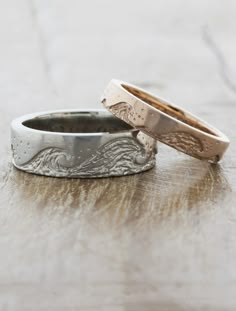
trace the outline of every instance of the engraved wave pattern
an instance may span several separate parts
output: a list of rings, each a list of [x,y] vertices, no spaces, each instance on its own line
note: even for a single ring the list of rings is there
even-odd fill
[[[22,165],[20,168],[26,171],[42,175],[64,177],[100,177],[111,176],[126,175],[143,171],[150,169],[155,165],[155,157],[154,153],[149,156],[148,157],[143,147],[133,138],[117,138],[101,146],[93,155],[83,162],[79,164],[74,164],[72,167],[71,163],[76,163],[76,158],[64,150],[59,148],[53,147],[47,148],[38,153],[37,155],[28,162]],[[138,160],[141,156],[143,160],[142,165]]]
[[[201,158],[199,155],[203,150],[203,145],[200,139],[189,133],[182,131],[177,131],[164,134],[158,134],[155,132],[151,132],[150,128],[143,127],[147,133],[151,133],[153,137],[168,145],[173,147],[182,152]],[[130,119],[134,113],[133,109],[131,105],[125,102],[118,102],[110,107],[111,112],[113,113],[135,127],[135,125],[131,123]]]
[[[109,107],[109,110],[114,114],[120,118],[124,121],[132,125],[134,124],[131,121],[131,117],[133,117],[134,113],[133,106],[126,102],[119,102]]]
[[[198,156],[199,152],[203,151],[203,146],[200,140],[196,137],[189,133],[183,132],[169,132],[171,133],[163,134],[158,137],[160,141],[169,145],[183,152],[191,155]]]

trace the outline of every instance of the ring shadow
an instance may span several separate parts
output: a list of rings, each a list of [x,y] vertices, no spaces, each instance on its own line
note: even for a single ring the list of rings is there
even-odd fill
[[[100,221],[104,226],[104,221],[107,226],[114,226],[127,225],[134,223],[139,226],[162,221],[174,214],[190,211],[194,208],[195,212],[205,209],[211,208],[217,202],[221,202],[231,190],[222,170],[219,165],[213,165],[203,162],[199,165],[200,161],[193,159],[170,163],[165,166],[159,165],[155,168],[147,172],[129,176],[109,178],[91,179],[73,179],[57,178],[38,176],[26,173],[14,168],[11,170],[9,179],[10,185],[22,206],[29,207],[42,211],[49,208],[51,212],[57,213],[59,209],[61,214],[70,216],[79,209],[82,211],[83,216],[98,225]]]

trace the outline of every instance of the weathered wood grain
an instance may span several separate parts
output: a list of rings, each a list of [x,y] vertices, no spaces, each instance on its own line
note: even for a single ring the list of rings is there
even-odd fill
[[[10,0],[0,2],[0,251],[0,310],[88,310],[129,311],[236,310],[236,212],[235,208],[236,172],[235,146],[236,80],[235,42],[236,28],[235,12],[236,2],[232,0],[196,1],[192,0],[160,1],[149,0],[142,2],[121,0],[116,2],[105,0],[84,2],[73,0]],[[9,139],[9,127],[11,119],[25,113],[61,108],[100,108],[99,98],[106,83],[113,77],[136,83],[172,100],[217,126],[229,136],[232,144],[220,166],[212,166],[181,154],[160,144],[156,168],[146,173],[127,177],[93,180],[72,180],[47,178],[26,174],[12,168]]]

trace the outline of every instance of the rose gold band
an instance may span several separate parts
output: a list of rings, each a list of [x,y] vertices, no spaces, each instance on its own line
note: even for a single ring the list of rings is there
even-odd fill
[[[222,157],[229,144],[229,139],[223,133],[195,116],[171,104],[164,100],[128,83],[116,80],[112,80],[104,91],[102,102],[109,111],[135,128],[139,129],[154,138],[172,147],[193,157],[204,160],[208,160],[212,162],[218,162]]]

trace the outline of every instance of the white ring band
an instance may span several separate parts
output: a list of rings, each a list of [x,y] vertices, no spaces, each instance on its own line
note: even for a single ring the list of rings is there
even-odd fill
[[[12,122],[12,136],[13,164],[18,168],[27,172],[42,175],[59,177],[82,178],[120,176],[137,173],[150,169],[155,165],[156,144],[154,139],[132,128],[108,112],[101,110],[94,111],[57,111],[38,113],[21,117]]]

